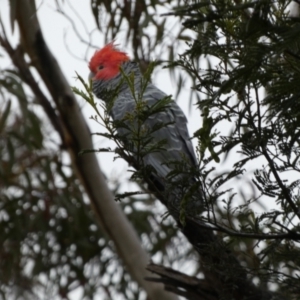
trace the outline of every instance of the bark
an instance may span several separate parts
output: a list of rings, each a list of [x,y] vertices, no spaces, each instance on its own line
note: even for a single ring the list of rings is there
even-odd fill
[[[149,188],[163,204],[167,207],[170,214],[176,221],[182,232],[193,246],[199,255],[203,273],[205,278],[205,291],[201,290],[201,285],[195,289],[194,287],[185,285],[184,279],[181,286],[173,280],[166,283],[164,276],[159,281],[165,283],[166,289],[174,292],[180,295],[184,295],[189,299],[214,299],[249,300],[285,300],[287,298],[279,293],[274,293],[262,288],[256,287],[252,282],[248,275],[248,270],[241,266],[237,258],[230,250],[220,237],[215,235],[213,230],[199,219],[186,215],[185,218],[185,224],[181,223],[179,209],[175,208],[172,201],[170,201],[169,197],[164,195],[164,191],[161,190],[161,186],[149,178],[145,178]],[[137,166],[131,157],[127,159],[133,166]],[[186,291],[182,292],[182,286],[186,287]],[[170,288],[170,282],[173,284]],[[205,296],[202,292],[206,293]]]

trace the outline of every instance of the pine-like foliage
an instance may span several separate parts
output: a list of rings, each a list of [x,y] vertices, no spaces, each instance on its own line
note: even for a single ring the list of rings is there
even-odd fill
[[[299,254],[299,204],[299,130],[300,28],[299,5],[293,1],[195,1],[186,5],[175,9],[174,14],[182,18],[184,26],[196,34],[195,40],[189,44],[189,50],[184,53],[175,64],[184,68],[195,81],[194,91],[202,96],[197,103],[203,118],[202,128],[194,134],[199,140],[200,167],[208,198],[211,204],[211,213],[207,215],[207,220],[217,231],[224,232],[227,240],[239,252],[239,256],[249,271],[249,275],[261,285],[279,289],[291,298],[298,298],[300,293],[298,276],[300,267]],[[219,161],[225,162],[230,170],[224,172]]]

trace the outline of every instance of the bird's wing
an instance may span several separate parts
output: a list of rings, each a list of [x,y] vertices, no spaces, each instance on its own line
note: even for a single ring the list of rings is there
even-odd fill
[[[172,168],[165,164],[169,162],[182,161],[184,156],[189,164],[192,166],[197,164],[197,160],[195,154],[188,132],[187,125],[187,120],[184,114],[178,105],[172,100],[167,109],[149,116],[145,122],[144,125],[151,129],[158,123],[165,124],[167,125],[152,133],[153,142],[163,141],[164,139],[165,143],[163,147],[166,150],[155,151],[149,154],[144,157],[144,165],[151,165],[157,172],[158,177],[165,178]],[[122,120],[127,114],[134,111],[136,105],[135,101],[129,101],[127,100],[133,96],[129,94],[120,94],[115,103],[112,110],[112,115],[114,120]],[[153,106],[156,102],[168,96],[153,85],[149,84],[143,96],[143,99],[149,107]],[[128,133],[125,129],[120,128],[118,131],[121,135]]]
[[[155,152],[151,155],[149,155],[147,163],[153,166],[157,170],[158,174],[164,178],[172,169],[162,164],[172,161],[182,161],[184,155],[191,166],[198,164],[195,154],[189,135],[187,127],[187,120],[184,114],[176,102],[172,101],[167,109],[151,116],[147,119],[146,123],[149,127],[153,127],[158,122],[168,124],[152,134],[155,140],[161,140],[165,139],[166,143],[165,147],[166,151],[162,151],[157,153]],[[153,105],[158,101],[168,96],[154,86],[149,84],[149,85],[143,97],[149,106]]]

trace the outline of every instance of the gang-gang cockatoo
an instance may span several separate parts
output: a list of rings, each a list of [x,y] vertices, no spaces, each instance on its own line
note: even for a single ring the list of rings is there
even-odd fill
[[[120,51],[113,43],[109,43],[94,54],[89,63],[90,72],[90,77],[92,81],[92,89],[96,97],[108,103],[113,101],[110,113],[114,121],[122,120],[128,113],[132,113],[136,107],[136,103],[129,85],[124,79],[124,75],[120,71],[120,67],[126,75],[130,76],[134,73],[134,90],[138,94],[141,90],[142,75],[137,64],[130,60],[129,56],[124,52]],[[154,142],[164,140],[165,142],[162,150],[147,154],[142,158],[145,166],[149,165],[153,167],[155,171],[152,176],[163,185],[167,176],[172,169],[172,162],[177,161],[182,161],[190,167],[197,166],[197,161],[188,132],[187,125],[187,120],[183,112],[175,102],[171,101],[169,105],[164,110],[149,116],[146,120],[143,125],[152,128],[157,122],[161,122],[167,125],[151,133]],[[142,95],[142,100],[150,107],[158,101],[167,97],[167,95],[149,81]],[[124,128],[119,128],[117,132],[121,135],[129,134]],[[116,97],[115,91],[118,86],[118,92]]]

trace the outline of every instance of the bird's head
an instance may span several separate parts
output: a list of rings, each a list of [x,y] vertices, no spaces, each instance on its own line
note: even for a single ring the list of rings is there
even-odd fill
[[[125,62],[129,61],[129,57],[126,53],[119,50],[113,42],[111,42],[95,53],[91,59],[89,64],[89,68],[91,72],[90,77],[95,80],[102,80],[104,81],[112,79],[120,73],[120,66]]]

